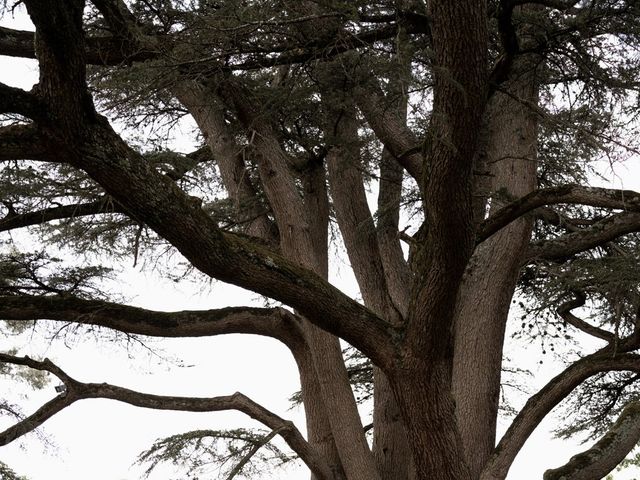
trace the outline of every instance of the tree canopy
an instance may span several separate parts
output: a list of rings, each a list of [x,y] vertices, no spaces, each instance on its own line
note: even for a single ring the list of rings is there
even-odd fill
[[[4,400],[0,407],[17,421],[0,435],[0,446],[34,430],[65,408],[82,399],[106,398],[145,408],[205,412],[237,410],[262,423],[265,429],[180,432],[158,441],[139,457],[150,466],[183,459],[195,473],[203,461],[226,464],[225,477],[256,475],[255,461],[274,465],[298,457],[316,480],[501,480],[535,427],[561,402],[571,412],[558,434],[588,432],[597,443],[562,467],[548,470],[544,479],[600,479],[621,463],[639,440],[640,308],[640,192],[594,186],[606,165],[637,161],[640,57],[640,5],[637,1],[587,0],[385,0],[377,2],[246,0],[71,0],[63,2],[23,0],[35,32],[0,27],[0,55],[37,59],[40,80],[29,91],[0,83],[0,232],[7,232],[0,249],[0,315],[6,332],[34,324],[98,327],[137,336],[190,337],[242,333],[274,337],[290,350],[299,371],[306,426],[297,426],[241,393],[209,398],[153,395],[109,384],[80,382],[50,360],[30,358],[13,351],[0,353],[1,372],[39,384],[45,371],[62,382],[57,396],[27,416]],[[188,275],[233,284],[266,298],[266,306],[166,312],[133,307],[105,285],[117,272],[107,267],[127,260],[153,262],[172,256],[175,260],[161,273],[179,282]],[[503,359],[507,325],[518,341],[537,341],[543,355],[559,350],[567,367],[520,407],[500,401],[505,379],[522,375],[521,365]],[[345,252],[361,295],[353,299],[328,281],[329,264]],[[178,126],[194,124],[187,153],[176,144]],[[373,424],[363,425],[357,402],[373,399]],[[500,439],[495,437],[499,412],[511,411],[511,425]],[[11,235],[19,229],[37,248],[20,252]],[[269,443],[280,435],[290,452]],[[5,15],[18,5],[4,2]]]

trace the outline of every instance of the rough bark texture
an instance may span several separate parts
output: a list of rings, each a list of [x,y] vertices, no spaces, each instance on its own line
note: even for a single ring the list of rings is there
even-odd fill
[[[569,462],[562,467],[545,471],[543,480],[590,480],[603,478],[613,470],[628,454],[637,444],[640,439],[640,405],[635,401],[626,406],[615,423],[607,433],[595,444],[591,448],[572,457]]]
[[[465,456],[475,477],[479,474],[494,448],[500,388],[500,377],[505,329],[509,310],[520,268],[522,256],[530,241],[532,219],[520,218],[483,243],[476,249],[465,274],[459,295],[455,324],[456,333],[453,390],[456,403],[456,412],[464,445]],[[493,96],[487,115],[486,159],[491,181],[490,214],[498,210],[511,198],[519,198],[533,191],[536,185],[536,163],[537,117],[520,99],[535,104],[537,100],[537,85],[534,71],[518,72],[518,78],[507,86],[513,97],[498,93]],[[522,61],[521,69],[532,68]]]

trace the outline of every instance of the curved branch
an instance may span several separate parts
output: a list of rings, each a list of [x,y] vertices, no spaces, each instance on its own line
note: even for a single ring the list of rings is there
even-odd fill
[[[41,361],[37,361],[27,357],[18,357],[11,355],[0,353],[0,363],[8,363],[25,366],[35,369],[52,373],[62,380],[67,388],[64,393],[59,395],[53,399],[46,403],[31,415],[23,419],[0,433],[0,446],[6,445],[37,428],[54,415],[73,403],[78,399],[77,395],[73,392],[68,392],[68,386],[74,381],[69,376],[47,359]]]
[[[94,398],[111,399],[135,406],[160,410],[168,410],[198,412],[237,410],[260,422],[273,430],[277,430],[279,434],[307,465],[319,479],[331,479],[328,466],[320,456],[308,443],[292,422],[283,419],[241,393],[237,392],[232,395],[206,398],[198,397],[181,397],[147,394],[108,384],[83,383],[72,378],[49,360],[37,361],[27,357],[19,357],[0,353],[0,362],[22,365],[38,370],[51,372],[63,381],[67,390],[43,406],[35,413],[0,434],[0,445],[4,445],[21,435],[41,425],[49,418],[64,408],[79,400]]]
[[[610,342],[616,340],[616,336],[612,333],[590,324],[574,315],[571,310],[584,306],[586,299],[585,295],[581,292],[574,292],[576,299],[568,301],[559,306],[556,311],[561,318],[566,322],[581,331],[597,338]]]
[[[482,480],[503,480],[507,473],[515,457],[531,434],[547,414],[574,390],[578,385],[591,376],[604,371],[615,371],[626,370],[640,372],[640,355],[626,353],[613,356],[607,348],[577,361],[551,380],[536,394],[529,398],[525,405],[515,418],[510,426],[496,447],[493,455],[485,467],[480,478]]]
[[[4,320],[23,321],[45,319],[105,327],[132,334],[163,337],[197,337],[236,333],[254,334],[272,337],[281,341],[293,350],[303,340],[299,328],[297,316],[282,308],[231,307],[211,310],[162,312],[97,300],[88,300],[70,296],[43,296],[11,295],[0,297],[0,318]]]
[[[574,456],[564,465],[558,468],[547,470],[543,476],[543,480],[591,480],[602,479],[618,465],[636,445],[640,439],[640,402],[636,401],[628,404],[624,409],[615,423],[604,436],[589,449]]]
[[[477,242],[480,243],[516,219],[539,207],[556,204],[578,204],[604,208],[619,209],[627,211],[640,212],[640,193],[634,191],[580,186],[576,185],[563,186],[537,190],[507,205],[491,216],[482,223],[477,234]]]
[[[624,212],[606,218],[595,223],[588,228],[561,236],[554,239],[537,242],[531,245],[523,260],[523,265],[537,259],[558,260],[597,247],[626,234],[640,231],[640,213],[633,212],[629,213]]]

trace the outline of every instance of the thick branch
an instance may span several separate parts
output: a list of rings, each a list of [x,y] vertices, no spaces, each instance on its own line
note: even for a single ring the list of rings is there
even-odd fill
[[[559,260],[604,244],[616,238],[629,233],[640,231],[640,213],[620,213],[604,219],[583,230],[567,234],[554,239],[537,242],[531,245],[523,260],[523,264],[527,263],[536,259]]]
[[[557,313],[566,322],[585,333],[609,342],[613,342],[616,338],[614,334],[590,324],[574,315],[571,310],[581,307],[586,303],[586,296],[580,292],[575,292],[576,299],[565,302],[557,308]]]
[[[0,353],[0,362],[22,365],[39,370],[51,372],[62,380],[66,387],[66,391],[55,399],[49,402],[35,413],[4,432],[0,433],[0,445],[4,445],[16,438],[18,433],[24,434],[40,425],[54,414],[78,400],[93,398],[111,399],[139,407],[166,410],[202,412],[237,410],[262,423],[273,430],[277,430],[281,436],[309,467],[319,479],[330,479],[331,475],[324,461],[310,446],[292,422],[286,421],[244,395],[237,392],[233,395],[207,398],[164,396],[143,393],[108,384],[82,383],[72,378],[49,360],[38,361],[25,357],[18,357]]]
[[[361,172],[358,167],[360,162],[358,146],[353,144],[353,138],[357,138],[358,123],[354,106],[348,104],[346,99],[342,99],[340,110],[327,108],[327,123],[333,126],[334,138],[330,139],[333,144],[327,156],[327,168],[330,188],[336,217],[353,271],[365,304],[388,319],[401,323],[401,317],[397,311],[393,312],[393,305],[390,298],[374,223],[367,201]],[[336,78],[337,72],[331,69],[329,78]]]
[[[45,319],[105,327],[132,334],[165,337],[197,337],[236,333],[254,334],[272,337],[281,341],[292,349],[302,340],[296,315],[281,308],[231,307],[211,310],[162,312],[97,300],[88,300],[70,296],[15,296],[0,296],[0,319],[21,321]]]
[[[19,124],[0,127],[0,161],[9,160],[19,160],[23,159],[36,160],[45,160],[46,149],[42,142],[42,139],[33,125],[27,125]]]
[[[224,117],[225,110],[216,100],[215,93],[209,90],[197,82],[184,82],[174,87],[174,92],[179,100],[187,107],[203,134],[210,150],[214,157],[219,168],[223,184],[234,204],[238,221],[246,225],[246,232],[274,244],[278,243],[278,232],[275,224],[267,215],[268,210],[261,200],[249,174],[244,158],[243,149],[235,140],[225,122]]]
[[[19,114],[30,119],[35,120],[42,119],[45,115],[46,110],[44,106],[35,95],[27,91],[0,83],[0,113],[10,113]]]
[[[624,409],[615,423],[604,436],[589,449],[574,456],[563,466],[555,469],[547,470],[543,475],[543,480],[598,480],[603,478],[615,468],[640,441],[640,402],[635,401],[628,404]]]
[[[519,43],[517,33],[513,23],[513,13],[516,5],[512,0],[501,0],[497,11],[498,29],[500,36],[503,52],[494,66],[490,76],[491,92],[495,91],[495,86],[507,80],[515,57],[519,50]]]
[[[155,50],[146,50],[128,51],[123,48],[122,41],[114,37],[90,37],[85,40],[86,44],[86,60],[88,64],[110,66],[137,61],[143,61],[157,57],[159,53]],[[15,57],[35,59],[34,32],[30,31],[17,30],[0,27],[0,55]]]
[[[291,45],[290,49],[276,56],[270,53],[248,54],[241,57],[249,59],[229,64],[222,58],[216,57],[212,59],[206,58],[199,60],[185,62],[179,66],[184,73],[196,75],[208,74],[213,71],[239,71],[256,70],[286,65],[305,63],[313,61],[328,61],[341,54],[373,44],[378,41],[386,40],[395,37],[398,31],[398,27],[395,23],[384,27],[372,29],[364,29],[357,34],[347,33],[341,38],[330,37],[332,42],[308,46],[309,42],[302,47]],[[414,33],[424,30],[424,27],[415,29]]]
[[[481,242],[523,215],[539,207],[556,204],[578,204],[604,208],[619,209],[629,211],[640,212],[640,193],[634,191],[588,187],[573,185],[563,186],[537,190],[509,204],[497,212],[482,223],[477,234],[477,242]]]
[[[397,102],[386,100],[379,84],[369,81],[365,88],[356,88],[354,92],[357,105],[371,128],[375,133],[377,138],[381,141],[388,151],[407,171],[420,185],[423,172],[423,146],[406,124],[401,115],[397,106]]]
[[[487,464],[481,476],[481,480],[503,480],[515,457],[531,434],[547,414],[576,388],[581,383],[588,378],[600,372],[626,370],[640,372],[640,355],[632,354],[619,354],[613,357],[610,350],[603,350],[576,362],[554,378],[536,394],[530,397],[496,447],[495,452]]]

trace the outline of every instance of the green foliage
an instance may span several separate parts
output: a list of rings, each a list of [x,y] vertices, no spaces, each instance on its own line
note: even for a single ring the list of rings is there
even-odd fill
[[[137,463],[148,465],[146,472],[147,477],[158,465],[168,463],[184,469],[189,478],[195,479],[204,474],[209,478],[221,478],[229,479],[236,475],[242,478],[262,478],[295,459],[294,455],[285,452],[270,442],[274,432],[257,429],[235,429],[233,430],[198,430],[170,436],[156,441],[150,448],[139,455]],[[179,478],[185,478],[183,473]]]
[[[27,477],[18,475],[7,465],[4,462],[0,461],[0,480],[28,480]]]
[[[585,441],[597,439],[606,433],[616,420],[626,405],[630,402],[640,399],[640,375],[628,372],[610,372],[596,375],[583,382],[564,403],[562,410],[562,417],[566,418],[561,426],[554,431],[557,437],[568,438],[575,436],[581,436]]]
[[[8,253],[0,253],[0,295],[26,294],[31,295],[72,295],[82,298],[107,298],[102,289],[101,282],[110,277],[111,268],[100,266],[91,266],[75,267],[63,266],[63,259],[52,257],[43,252],[31,253],[22,253],[12,248]]]

